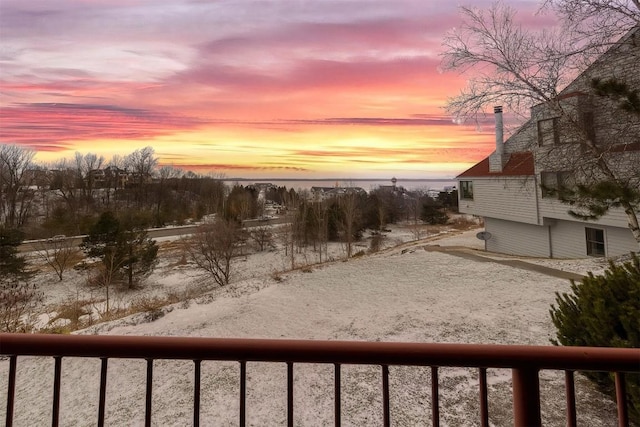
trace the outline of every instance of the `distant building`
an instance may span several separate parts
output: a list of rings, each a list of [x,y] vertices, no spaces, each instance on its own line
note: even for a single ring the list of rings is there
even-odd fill
[[[116,166],[112,165],[104,168],[105,180],[105,185],[110,188],[124,188],[127,184],[130,175],[126,169],[122,169]]]
[[[360,187],[319,187],[313,186],[310,191],[313,201],[319,202],[327,200],[332,198],[341,197],[347,194],[351,194],[355,193],[360,194],[366,194],[366,191]]]
[[[392,177],[391,181],[392,185],[382,185],[377,187],[379,190],[386,191],[394,193],[398,193],[403,194],[407,193],[407,191],[404,187],[400,186],[397,186],[397,181],[398,181],[396,177]]]

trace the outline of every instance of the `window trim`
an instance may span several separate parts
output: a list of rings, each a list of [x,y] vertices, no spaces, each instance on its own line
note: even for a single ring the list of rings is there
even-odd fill
[[[559,171],[540,171],[540,179],[541,197],[548,199],[560,199],[562,191],[572,190],[574,187],[574,174],[570,171],[563,170]],[[545,184],[545,181],[549,181],[553,181],[552,185]],[[548,178],[552,176],[552,180]]]
[[[558,177],[556,172],[546,171],[541,171],[540,178],[541,198],[558,198],[557,190],[558,192]],[[548,181],[551,179],[554,181],[553,185],[549,185]]]
[[[473,181],[471,180],[463,180],[465,181],[460,181],[460,199],[463,200],[474,200],[473,189]]]
[[[585,234],[586,252],[588,256],[597,257],[606,257],[606,235],[605,230],[601,228],[585,227]],[[599,232],[603,236],[601,241],[597,239]]]
[[[561,144],[560,143],[558,128],[558,119],[554,117],[555,118],[542,119],[537,121],[538,143],[539,147],[547,147]],[[551,122],[551,131],[553,135],[553,143],[544,143],[542,124]]]

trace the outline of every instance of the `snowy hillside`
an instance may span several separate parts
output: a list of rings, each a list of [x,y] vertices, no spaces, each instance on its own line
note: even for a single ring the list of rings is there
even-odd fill
[[[274,338],[549,345],[554,332],[548,312],[556,291],[568,291],[569,281],[492,262],[478,262],[442,252],[424,250],[424,245],[481,247],[473,231],[434,241],[409,243],[374,254],[287,273],[276,273],[283,266],[265,254],[244,260],[239,277],[228,288],[212,290],[192,300],[157,310],[156,315],[140,314],[93,326],[79,333],[122,335],[160,335],[206,337]],[[186,425],[191,422],[193,362],[156,361],[154,373],[153,422],[157,426]],[[61,426],[95,426],[99,377],[99,360],[63,359]],[[107,385],[107,424],[112,426],[143,425],[145,361],[112,360]],[[248,368],[248,425],[273,426],[286,424],[286,365],[249,363]],[[53,363],[51,359],[19,358],[18,365],[15,426],[45,425],[50,422]],[[333,366],[295,365],[295,424],[303,426],[333,425]],[[232,426],[238,423],[239,366],[234,362],[204,362],[201,425]],[[382,425],[381,376],[379,367],[343,367],[343,426]],[[393,426],[430,425],[430,377],[428,368],[391,367],[391,405]],[[440,374],[442,426],[474,426],[479,421],[477,372],[468,369],[446,368]],[[580,377],[577,382],[578,414],[580,425],[608,426],[615,417],[615,405]],[[564,378],[561,372],[541,372],[543,425],[564,425]],[[497,426],[511,425],[510,370],[489,370],[490,421]],[[166,266],[156,277],[158,284],[188,286],[203,281],[203,277],[185,265]],[[574,261],[526,260],[569,271],[603,270],[604,261],[591,259]],[[8,361],[0,361],[0,402],[5,401]],[[6,407],[0,404],[0,420]]]

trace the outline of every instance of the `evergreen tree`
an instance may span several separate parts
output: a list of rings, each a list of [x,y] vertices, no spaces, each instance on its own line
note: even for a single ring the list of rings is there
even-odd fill
[[[146,230],[137,228],[137,229],[123,231],[119,236],[116,247],[116,257],[122,260],[121,265],[121,272],[126,275],[128,286],[132,287],[135,281],[138,281],[149,275],[155,267],[158,247],[153,239],[149,238]]]
[[[20,230],[5,227],[0,224],[0,280],[4,281],[16,278],[28,278],[28,274],[26,270],[26,262],[24,257],[18,256],[18,247],[21,243],[23,239],[23,234]]]
[[[152,272],[155,266],[158,248],[154,241],[148,237],[148,233],[131,218],[125,218],[124,222],[117,218],[110,212],[105,212],[100,217],[81,245],[87,255],[100,258],[106,269],[107,265],[109,270],[115,269],[118,273],[115,278],[126,279],[129,287]]]
[[[81,246],[88,256],[93,257],[98,257],[102,258],[109,249],[115,245],[121,232],[120,229],[120,222],[110,210],[101,214],[97,222],[91,227],[88,235],[83,240]]]
[[[556,293],[556,306],[552,305],[550,312],[552,320],[557,329],[557,339],[552,341],[554,345],[580,346],[640,348],[640,257],[633,253],[631,261],[620,264],[611,263],[603,275],[595,276],[591,273],[579,283],[571,282],[571,293]],[[640,374],[626,374],[628,397],[629,413],[636,421],[640,421]],[[613,379],[608,373],[584,373],[608,392],[613,391]]]
[[[627,83],[614,78],[603,80],[597,78],[593,78],[591,84],[591,85],[596,95],[609,98],[618,103],[618,106],[621,110],[636,114],[640,114],[640,89],[631,89]]]
[[[441,224],[446,224],[448,220],[448,217],[443,207],[440,203],[436,202],[432,199],[429,199],[422,204],[422,208],[420,214],[420,218],[425,222],[432,225]]]
[[[22,243],[23,233],[17,230],[0,225],[0,332],[25,332],[30,330],[30,323],[24,319],[28,313],[41,298],[41,294],[34,286],[30,285],[28,281],[31,276],[24,258],[18,255],[18,246]]]

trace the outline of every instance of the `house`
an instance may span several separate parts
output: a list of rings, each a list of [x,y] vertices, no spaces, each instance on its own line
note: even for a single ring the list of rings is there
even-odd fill
[[[366,194],[366,191],[360,187],[325,187],[313,186],[310,191],[313,202],[322,202],[329,199],[334,198],[338,198],[348,194]]]
[[[569,258],[592,256],[612,257],[638,250],[638,244],[629,226],[629,216],[620,208],[614,208],[596,221],[581,220],[569,214],[571,206],[558,200],[563,190],[575,188],[576,184],[588,182],[605,167],[617,175],[629,180],[631,187],[640,189],[640,120],[637,115],[624,112],[613,98],[595,94],[592,86],[594,79],[604,80],[614,78],[625,83],[632,89],[640,89],[640,28],[636,27],[583,72],[563,90],[553,102],[534,106],[531,110],[531,118],[503,143],[502,107],[495,107],[496,137],[496,149],[492,154],[458,176],[459,200],[460,212],[484,217],[486,231],[483,235],[486,249],[494,252],[538,257]],[[585,155],[591,152],[584,141],[593,141],[601,156]]]
[[[105,179],[105,183],[107,187],[112,188],[125,188],[128,181],[130,175],[126,169],[123,169],[113,165],[111,165],[104,168]]]

